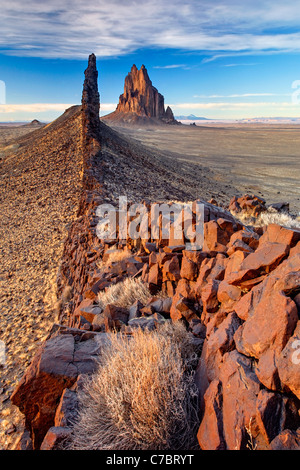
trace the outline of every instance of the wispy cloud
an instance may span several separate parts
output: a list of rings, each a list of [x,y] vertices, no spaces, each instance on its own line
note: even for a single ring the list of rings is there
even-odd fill
[[[257,63],[234,63],[226,64],[222,64],[223,67],[237,67],[244,66],[242,67],[247,66],[255,66],[260,64],[256,62]]]
[[[14,113],[18,112],[23,113],[39,113],[53,111],[62,112],[75,104],[57,103],[32,103],[30,104],[4,104],[0,105],[0,113]],[[101,111],[113,111],[116,107],[116,103],[101,103]]]
[[[300,52],[299,18],[300,0],[284,3],[280,0],[254,0],[248,3],[237,0],[185,0],[175,0],[171,3],[164,0],[126,0],[111,0],[107,2],[96,0],[52,0],[48,2],[37,0],[12,0],[8,2],[2,2],[0,13],[1,32],[0,51],[5,54],[25,56],[71,58],[85,58],[92,50],[100,57],[116,56],[147,47],[180,49],[186,51],[202,51],[208,54],[207,61],[214,60],[227,54],[250,54],[288,52],[286,51]]]
[[[31,104],[4,104],[0,105],[0,113],[13,113],[17,112],[32,113],[38,113],[52,111],[63,111],[72,106],[74,104],[54,103],[33,103]]]
[[[254,97],[273,97],[278,96],[276,97],[283,96],[292,96],[292,94],[290,93],[283,93],[285,94],[279,93],[271,93],[265,92],[267,93],[249,93],[237,94],[221,95],[217,94],[209,95],[195,95],[192,97],[197,98],[203,98],[207,99],[218,98],[229,98]]]
[[[173,109],[193,109],[193,110],[197,109],[201,110],[202,109],[223,109],[225,110],[239,108],[245,109],[250,108],[281,108],[279,109],[288,108],[296,108],[297,106],[291,102],[284,102],[280,103],[274,102],[255,102],[257,103],[241,102],[236,103],[228,102],[212,102],[208,103],[186,103],[168,104]],[[298,107],[299,110],[299,104]]]
[[[159,66],[155,66],[152,68],[159,69],[171,69],[186,68],[190,68],[185,64],[173,64],[171,65]]]

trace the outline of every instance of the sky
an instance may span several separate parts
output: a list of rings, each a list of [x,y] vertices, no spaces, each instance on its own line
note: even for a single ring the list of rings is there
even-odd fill
[[[90,52],[96,53],[102,116],[114,110],[124,87],[124,79],[134,63],[139,69],[144,63],[154,86],[165,96],[165,104],[171,106],[175,116],[192,114],[213,119],[234,119],[264,117],[300,117],[300,0],[291,1],[199,0],[49,0],[45,3],[38,0],[0,0],[0,121],[29,121],[36,118],[47,123],[59,116],[65,109],[74,104],[80,104],[84,73]]]

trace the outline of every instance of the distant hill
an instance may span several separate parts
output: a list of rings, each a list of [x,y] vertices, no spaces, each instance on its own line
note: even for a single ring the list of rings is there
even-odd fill
[[[180,120],[193,120],[191,121],[200,120],[210,120],[204,117],[199,117],[192,114],[191,114],[187,116],[182,115],[178,116],[175,116],[175,119]]]
[[[33,120],[29,123],[25,124],[24,127],[40,127],[45,125],[45,123],[43,123],[36,119]]]

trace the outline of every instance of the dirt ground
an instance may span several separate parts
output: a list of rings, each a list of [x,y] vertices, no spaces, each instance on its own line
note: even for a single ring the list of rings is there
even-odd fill
[[[299,186],[300,164],[300,125],[235,124],[225,125],[206,124],[202,126],[169,126],[141,128],[115,128],[150,148],[159,151],[168,152],[172,158],[183,164],[196,163],[214,172],[216,181],[236,188],[240,194],[255,193],[265,198],[267,203],[282,202],[289,202],[291,211],[296,215],[300,212],[300,191]]]

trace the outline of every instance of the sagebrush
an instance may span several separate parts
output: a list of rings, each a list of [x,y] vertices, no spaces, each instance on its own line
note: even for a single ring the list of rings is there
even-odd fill
[[[70,449],[111,450],[164,450],[190,449],[195,445],[197,429],[199,425],[198,418],[197,390],[194,383],[192,365],[195,360],[195,349],[190,335],[181,324],[172,325],[170,321],[152,333],[138,329],[130,337],[111,332],[109,344],[103,352],[97,372],[91,377],[86,379],[83,389],[79,395],[80,406],[77,420],[73,427],[73,438]]]
[[[140,278],[135,279],[133,278],[126,278],[125,280],[111,286],[104,291],[101,291],[98,295],[98,302],[100,307],[104,309],[106,305],[111,304],[121,307],[127,308],[131,306],[136,300],[140,300],[142,304],[146,304],[151,297],[151,294],[147,285],[147,284],[142,282]]]

